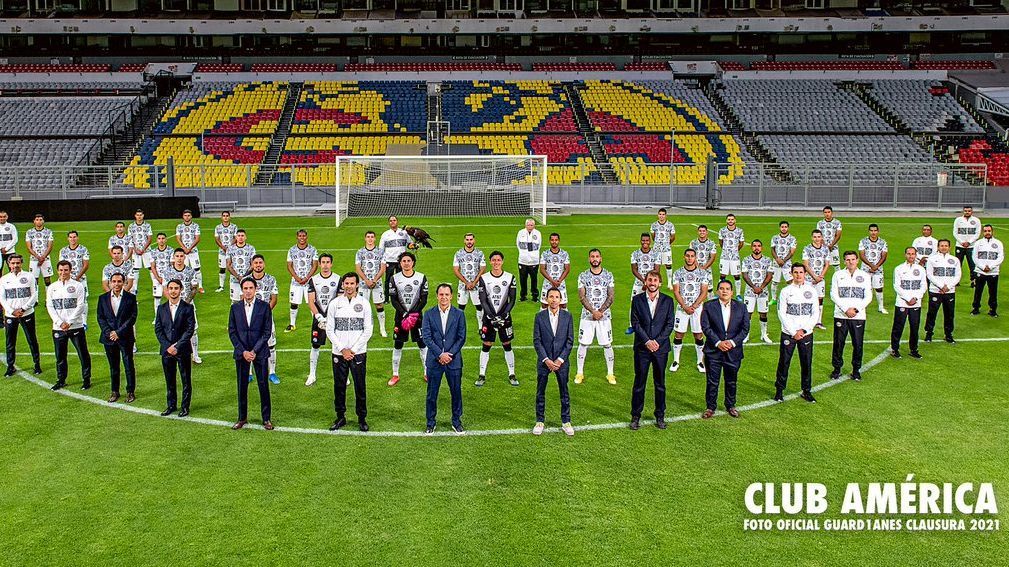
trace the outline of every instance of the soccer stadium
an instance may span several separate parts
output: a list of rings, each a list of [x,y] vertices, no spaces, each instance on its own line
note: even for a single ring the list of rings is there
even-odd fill
[[[1004,565],[1007,410],[1005,292],[998,283],[1009,219],[1009,4],[1006,0],[828,1],[282,0],[60,2],[0,1],[0,295],[5,341],[0,397],[5,474],[0,475],[0,565],[684,565]]]

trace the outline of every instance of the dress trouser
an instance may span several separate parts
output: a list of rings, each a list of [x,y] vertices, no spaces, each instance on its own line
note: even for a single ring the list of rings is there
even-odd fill
[[[341,418],[345,417],[347,407],[346,400],[347,383],[348,373],[352,378],[354,385],[355,409],[359,422],[365,420],[367,415],[366,392],[366,353],[355,355],[353,359],[349,361],[345,360],[341,354],[333,354],[334,398],[334,406],[337,417]]]
[[[640,418],[643,410],[645,394],[649,371],[651,370],[654,388],[655,408],[654,415],[656,419],[663,419],[666,408],[665,373],[669,352],[653,353],[643,349],[634,348],[634,383],[632,389],[631,418]]]
[[[969,277],[971,284],[975,284],[976,276],[974,271],[975,267],[975,263],[972,252],[972,248],[964,248],[957,246],[955,249],[955,256],[961,264],[965,258],[967,261],[969,272]]]
[[[903,331],[906,323],[910,323],[909,349],[911,353],[918,353],[918,347],[919,331],[921,311],[921,307],[899,307],[895,310],[891,335],[891,349],[895,352],[899,352],[899,346]]]
[[[103,345],[110,369],[111,385],[111,391],[116,392],[120,392],[120,365],[126,376],[126,391],[129,393],[135,393],[136,379],[133,350],[134,342],[127,343],[119,341],[112,345]]]
[[[68,342],[73,344],[81,363],[83,385],[90,386],[91,380],[91,359],[86,340],[86,332],[84,327],[70,329],[66,331],[58,330],[53,330],[54,345],[55,349],[57,381],[62,383],[66,382],[68,371]]]
[[[180,377],[182,384],[182,392],[181,409],[189,410],[192,394],[191,369],[191,353],[181,351],[178,356],[162,355],[162,363],[166,381],[167,399],[167,407],[173,409],[178,408],[176,376]],[[246,368],[245,379],[248,380],[248,370]]]
[[[848,336],[851,336],[853,351],[851,364],[853,373],[858,373],[862,365],[864,333],[866,321],[859,319],[847,319],[835,318],[832,355],[832,364],[835,371],[840,371],[844,364],[843,355]]]
[[[568,384],[570,365],[566,359],[564,363],[555,373],[560,394],[561,414],[561,423],[570,423],[570,400]],[[541,361],[537,369],[536,417],[537,422],[543,422],[545,418],[545,393],[551,372],[546,367]]]
[[[924,329],[925,333],[926,339],[930,339],[934,331],[937,315],[941,305],[943,313],[943,325],[944,337],[951,338],[954,330],[955,302],[956,297],[954,292],[946,293],[937,293],[929,292],[929,302]]]
[[[18,318],[10,316],[4,318],[4,324],[6,345],[6,360],[8,371],[13,370],[16,354],[16,349],[18,329],[19,326],[23,329],[27,340],[34,364],[38,368],[40,365],[39,343],[37,339],[35,319],[35,312]]]
[[[527,265],[519,264],[520,282],[520,288],[519,295],[521,300],[525,300],[528,296],[527,292],[531,289],[534,300],[539,292],[538,275],[539,265]],[[527,288],[527,283],[531,284],[531,288]]]
[[[451,397],[452,425],[461,425],[462,405],[462,391],[461,387],[462,373],[461,369],[448,369],[441,364],[428,365],[427,371],[428,381],[427,386],[426,411],[427,427],[433,427],[436,421],[438,394],[443,376],[448,383]]]
[[[998,301],[997,300],[999,275],[982,274],[976,274],[976,278],[972,310],[980,310],[981,301],[986,285],[988,289],[988,306],[990,312],[997,312]]]
[[[798,348],[801,373],[801,389],[808,392],[811,388],[812,377],[813,333],[807,334],[801,340],[797,341],[791,336],[781,332],[779,346],[779,358],[777,368],[775,385],[777,390],[784,390],[787,384],[789,369],[794,352]]]
[[[739,362],[731,363],[725,360],[720,356],[709,356],[705,356],[707,382],[706,387],[706,408],[714,411],[717,407],[717,399],[721,378],[724,370],[725,389],[724,396],[725,410],[735,407],[738,373],[740,366]]]
[[[262,422],[270,421],[272,411],[268,375],[269,356],[258,356],[251,363],[242,358],[236,359],[236,367],[238,394],[238,421],[247,421],[249,380],[250,372],[254,371],[260,398]]]

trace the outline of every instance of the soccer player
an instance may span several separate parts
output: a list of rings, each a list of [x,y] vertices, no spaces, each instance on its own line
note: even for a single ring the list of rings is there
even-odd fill
[[[398,217],[393,215],[388,218],[389,229],[382,234],[379,243],[379,248],[383,250],[383,260],[385,264],[385,271],[384,294],[388,301],[389,295],[392,276],[399,271],[401,255],[414,245],[412,239],[404,229],[399,227]]]
[[[265,260],[261,254],[255,254],[252,258],[250,265],[251,269],[251,277],[256,281],[256,296],[270,306],[271,312],[275,309],[279,295],[279,287],[275,277],[265,272],[266,267]],[[268,343],[270,351],[268,365],[269,381],[274,384],[279,384],[280,380],[276,373],[277,354],[276,349],[276,331],[274,323]],[[250,382],[253,377],[250,369]]]
[[[390,278],[389,293],[389,301],[394,309],[394,347],[392,357],[392,376],[387,385],[394,386],[400,381],[399,372],[403,346],[407,340],[411,340],[417,344],[422,364],[426,367],[427,347],[421,335],[422,315],[428,299],[428,280],[423,273],[415,271],[416,256],[410,252],[404,252],[400,259],[400,269]]]
[[[34,218],[33,227],[26,231],[26,247],[30,256],[29,271],[35,279],[42,277],[46,286],[50,285],[53,274],[53,267],[50,255],[54,244],[54,236],[51,230],[45,227],[44,215],[36,214]]]
[[[787,385],[790,363],[796,348],[799,353],[801,385],[801,398],[812,404],[816,401],[811,392],[812,382],[813,336],[815,325],[823,319],[820,314],[821,304],[815,298],[817,293],[807,276],[805,265],[801,263],[793,263],[790,283],[782,289],[778,301],[778,314],[781,325],[780,343],[775,385],[776,391],[773,401],[783,402],[783,392]]]
[[[164,232],[159,232],[156,237],[156,246],[149,251],[151,259],[150,265],[151,267],[152,289],[155,318],[156,318],[159,305],[164,294],[165,285],[168,281],[164,277],[172,263],[174,250],[167,246],[167,236]]]
[[[883,291],[884,279],[884,272],[882,267],[888,256],[888,249],[887,242],[879,237],[879,228],[877,224],[873,223],[868,226],[868,236],[862,238],[858,246],[858,255],[862,262],[861,269],[870,275],[872,287],[875,292],[878,311],[883,314],[889,314],[885,308]]]
[[[916,258],[920,266],[925,266],[929,256],[937,250],[938,242],[932,235],[933,230],[930,224],[924,224],[921,230],[922,235],[914,239],[912,245],[916,250]]]
[[[194,329],[190,340],[192,353],[191,354],[191,361],[200,365],[202,361],[198,353],[198,320],[194,300],[196,292],[200,289],[196,271],[187,263],[189,256],[185,248],[180,247],[173,250],[172,261],[163,273],[159,271],[159,275],[165,283],[175,280],[182,284],[181,295],[181,300],[193,306]]]
[[[744,299],[747,310],[750,317],[756,309],[760,321],[761,339],[765,344],[774,344],[768,335],[769,287],[776,271],[775,262],[762,254],[762,240],[754,239],[751,243],[751,254],[743,259],[741,269],[743,279],[746,285],[744,292]],[[749,340],[748,335],[743,343]]]
[[[858,268],[858,254],[853,251],[845,251],[844,256],[845,269],[836,271],[832,278],[830,296],[835,305],[832,359],[833,370],[829,378],[840,379],[843,362],[843,353],[848,336],[851,336],[853,348],[851,380],[861,381],[860,369],[862,364],[864,336],[866,321],[866,307],[872,302],[872,287],[870,274]]]
[[[925,267],[929,284],[929,304],[926,316],[924,342],[931,343],[939,307],[942,307],[944,320],[943,324],[945,341],[949,343],[955,343],[953,336],[955,310],[956,288],[960,283],[962,276],[962,265],[960,260],[949,254],[952,243],[947,239],[938,239],[937,252],[929,257]]]
[[[680,364],[680,356],[683,344],[683,339],[689,326],[694,338],[698,372],[706,373],[703,357],[704,334],[701,325],[702,304],[706,301],[709,291],[710,274],[701,268],[697,262],[696,251],[688,248],[684,253],[684,266],[674,272],[673,279],[673,295],[676,303],[674,329],[673,352],[674,359],[669,369],[672,373],[678,371]]]
[[[842,225],[840,221],[834,217],[832,206],[826,206],[822,208],[823,219],[817,222],[816,229],[820,231],[824,241],[830,253],[829,261],[829,265],[836,267],[840,265],[840,260],[838,244],[842,234]],[[807,276],[810,275],[807,268]]]
[[[309,280],[308,289],[309,308],[313,316],[311,331],[310,369],[305,385],[310,386],[316,382],[316,373],[321,347],[325,345],[329,331],[327,327],[327,321],[328,307],[341,291],[341,284],[339,276],[332,271],[333,259],[332,254],[324,253],[319,256],[319,272]],[[356,277],[353,285],[356,296],[358,287]],[[369,319],[368,325],[370,330],[370,309],[368,309]],[[340,353],[334,350],[334,357]],[[367,297],[363,297],[362,301],[368,301]]]
[[[527,301],[528,291],[535,295],[538,284],[538,270],[542,240],[540,231],[535,228],[535,221],[531,218],[526,220],[524,228],[519,230],[516,237],[516,246],[518,250],[518,264],[521,283],[520,296],[520,301]]]
[[[127,233],[125,223],[121,222],[117,222],[115,225],[115,231],[113,235],[108,238],[108,251],[111,258],[113,255],[113,247],[118,246],[120,247],[122,251],[132,251],[132,239]]]
[[[706,225],[701,224],[697,229],[698,237],[690,242],[689,248],[695,251],[697,265],[708,274],[709,278],[708,284],[709,290],[713,288],[713,281],[711,281],[712,271],[712,267],[715,261],[718,257],[718,244],[713,240],[709,239],[709,230]],[[671,289],[672,281],[669,289]]]
[[[195,275],[195,281],[200,293],[204,292],[199,252],[197,247],[201,239],[200,226],[192,221],[193,216],[191,211],[187,209],[182,212],[182,218],[183,222],[178,224],[176,228],[175,238],[178,244],[183,250],[186,256],[186,265],[192,268]],[[186,289],[182,293],[187,294]]]
[[[648,233],[642,233],[640,237],[640,248],[632,252],[630,260],[631,261],[630,268],[634,281],[631,293],[631,298],[643,292],[646,277],[648,273],[654,270],[657,272],[657,267],[660,263],[663,253],[655,251],[651,246],[651,235]],[[629,325],[624,334],[630,335],[634,333],[633,325]]]
[[[579,345],[577,355],[577,368],[575,383],[580,385],[584,380],[584,365],[588,348],[594,340],[603,347],[607,370],[607,381],[611,384],[617,384],[614,372],[614,351],[612,345],[611,307],[614,300],[614,276],[602,266],[601,252],[594,248],[589,251],[588,259],[590,267],[579,275],[578,280],[579,299],[583,307],[579,325]]]
[[[973,214],[973,206],[967,205],[962,208],[962,215],[955,219],[953,225],[953,237],[955,241],[955,250],[956,258],[962,263],[964,259],[967,259],[971,289],[975,287],[976,275],[972,247],[975,241],[981,236],[981,220]]]
[[[7,264],[8,257],[14,253],[18,239],[17,229],[14,224],[8,222],[8,213],[4,210],[0,210],[0,263],[0,274],[2,274],[4,268]]]
[[[90,266],[90,258],[89,251],[86,246],[79,244],[79,236],[77,230],[72,230],[68,232],[68,246],[61,248],[59,255],[59,260],[69,262],[71,267],[70,278],[79,283],[85,292],[84,313],[84,322],[86,325],[87,320],[88,308],[87,302],[88,288],[86,274]]]
[[[650,225],[650,237],[657,256],[656,264],[664,264],[666,267],[667,285],[670,290],[672,289],[672,276],[673,272],[672,261],[672,254],[671,250],[676,238],[675,227],[673,223],[667,220],[667,210],[664,208],[660,208],[657,213],[657,220]],[[642,271],[641,283],[644,277],[650,270]]]
[[[830,258],[831,252],[829,248],[824,242],[824,238],[821,230],[815,228],[812,232],[812,242],[804,247],[802,255],[802,262],[804,266],[804,276],[816,291],[820,307],[818,314],[819,318],[815,328],[822,330],[826,329],[822,323],[822,307],[826,291],[825,277],[830,267]]]
[[[233,304],[242,299],[241,281],[250,273],[252,259],[257,253],[256,248],[247,242],[247,232],[243,229],[237,229],[234,235],[233,243],[228,246],[225,262],[225,269],[229,272],[230,278],[229,286],[230,292],[230,298]]]
[[[918,349],[918,340],[922,301],[927,289],[926,269],[918,263],[916,247],[912,246],[905,249],[905,256],[906,262],[898,265],[894,271],[893,285],[896,295],[896,307],[891,332],[891,355],[895,358],[900,358],[899,346],[905,324],[910,321],[910,335],[909,339],[910,357],[917,359],[921,359]]]
[[[464,247],[457,251],[453,260],[453,271],[459,281],[457,288],[457,301],[459,309],[464,311],[467,304],[471,301],[475,308],[478,325],[483,322],[483,307],[480,299],[479,280],[486,271],[486,263],[483,252],[475,247],[475,234],[467,233],[464,237]]]
[[[299,229],[296,236],[297,243],[289,249],[287,256],[287,269],[291,276],[289,297],[290,301],[290,323],[284,332],[293,332],[296,328],[296,323],[299,307],[302,302],[308,303],[308,282],[318,269],[318,254],[316,248],[308,243],[308,234],[306,229]]]
[[[367,344],[372,334],[372,316],[368,298],[357,294],[358,278],[356,272],[349,272],[342,277],[342,293],[332,292],[332,303],[322,326],[326,331],[332,344],[332,369],[334,380],[334,405],[337,417],[329,430],[334,431],[346,426],[346,389],[352,376],[354,383],[355,409],[360,431],[365,432],[369,431],[369,426],[366,420],[367,412],[366,394]],[[339,280],[338,276],[332,275],[333,280]],[[313,276],[313,281],[320,276]]]
[[[136,209],[134,216],[134,222],[129,224],[128,233],[131,241],[126,253],[127,258],[132,261],[133,269],[133,288],[127,290],[136,295],[138,290],[140,269],[145,268],[150,271],[152,267],[152,260],[150,252],[150,247],[153,241],[153,231],[151,225],[145,221],[145,213],[140,209]]]
[[[115,274],[121,274],[125,280],[124,289],[129,289],[132,285],[133,268],[131,260],[124,260],[124,248],[116,244],[111,250],[112,261],[104,266],[102,273],[102,285],[104,293],[110,290],[111,275]]]
[[[359,285],[358,290],[361,295],[372,301],[376,309],[379,331],[382,338],[386,337],[384,304],[386,300],[387,286],[383,286],[383,279],[388,280],[394,272],[387,272],[387,265],[384,261],[385,252],[383,248],[376,246],[376,234],[370,230],[365,233],[365,246],[358,250],[355,256],[355,270],[359,277]]]
[[[479,375],[475,385],[479,387],[486,383],[486,369],[489,361],[490,351],[496,339],[500,337],[509,374],[509,381],[512,386],[519,386],[515,371],[515,359],[511,344],[514,332],[510,313],[514,305],[516,296],[516,283],[513,275],[503,270],[504,255],[501,251],[493,251],[490,256],[491,270],[481,275],[478,286],[480,302],[483,306],[483,316],[481,324],[480,333],[483,344],[480,357]]]
[[[774,276],[771,283],[770,298],[771,305],[775,305],[777,301],[779,282],[790,283],[791,275],[791,268],[797,247],[797,240],[794,235],[790,235],[790,225],[788,221],[780,221],[779,226],[779,233],[772,237],[770,243],[773,262]]]
[[[57,382],[50,388],[55,391],[65,387],[68,371],[68,342],[73,344],[81,364],[83,391],[91,388],[91,360],[88,348],[85,328],[87,293],[82,283],[72,277],[71,262],[61,259],[57,264],[58,279],[47,288],[46,297],[46,307],[52,321],[53,337],[55,350]]]
[[[741,301],[741,281],[740,258],[739,253],[745,244],[745,236],[742,228],[736,225],[736,220],[734,214],[728,214],[726,218],[726,226],[720,229],[718,234],[721,251],[719,266],[720,277],[727,280],[730,275],[735,279],[735,287],[736,299]]]
[[[540,259],[540,274],[545,278],[541,288],[540,297],[541,309],[547,309],[548,305],[546,294],[550,288],[556,288],[561,294],[560,309],[566,309],[568,300],[566,290],[566,279],[571,271],[570,260],[568,252],[560,248],[560,235],[556,232],[550,234],[549,239],[550,248],[542,252]]]
[[[228,251],[231,245],[235,243],[235,239],[238,227],[231,222],[231,214],[228,210],[221,213],[221,223],[217,225],[214,230],[215,243],[218,249],[219,285],[216,291],[218,293],[224,291],[224,286],[225,276],[227,271]],[[232,302],[237,301],[232,293]],[[239,284],[239,299],[241,296],[241,290]]]
[[[6,350],[6,377],[13,376],[16,371],[15,362],[18,328],[23,329],[34,364],[34,373],[37,375],[42,373],[34,310],[38,302],[37,279],[22,271],[23,258],[17,254],[13,254],[8,258],[9,272],[0,278],[0,306],[4,315],[5,344]]]
[[[971,315],[978,315],[981,301],[986,285],[989,293],[988,304],[990,317],[997,317],[997,298],[999,274],[999,268],[1005,257],[1004,247],[1000,240],[994,237],[993,225],[987,224],[982,227],[982,238],[976,241],[973,246],[973,254],[976,284],[972,306]]]

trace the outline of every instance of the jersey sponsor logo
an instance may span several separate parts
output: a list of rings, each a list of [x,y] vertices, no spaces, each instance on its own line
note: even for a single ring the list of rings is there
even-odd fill
[[[813,312],[813,303],[790,303],[786,305],[786,314],[793,316],[810,316]]]
[[[7,299],[18,299],[29,298],[31,295],[31,288],[8,288],[4,290],[4,297]]]
[[[864,299],[865,293],[864,288],[860,287],[839,286],[838,290],[840,298],[857,298]],[[859,279],[862,280],[861,276]]]
[[[56,298],[52,299],[54,309],[72,309],[76,308],[78,304],[78,300],[74,296],[69,298]],[[72,289],[68,288],[68,290],[72,292]]]
[[[900,285],[901,289],[908,290],[917,290],[921,288],[921,280],[901,280]]]
[[[364,319],[357,317],[336,317],[334,320],[334,330],[339,331],[364,331]]]

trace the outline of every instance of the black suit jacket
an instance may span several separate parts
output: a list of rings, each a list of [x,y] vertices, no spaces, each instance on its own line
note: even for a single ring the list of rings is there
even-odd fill
[[[706,357],[717,357],[729,363],[735,363],[743,360],[743,340],[749,335],[750,317],[744,304],[735,300],[731,300],[729,328],[725,329],[722,316],[720,301],[716,299],[707,302],[703,305],[701,319],[702,330],[705,336],[704,353]],[[734,348],[724,353],[717,348],[717,343],[724,340],[732,340],[735,344]]]
[[[670,352],[670,336],[674,329],[675,324],[674,303],[673,299],[663,293],[659,292],[654,317],[650,312],[647,299],[647,291],[637,295],[632,299],[631,310],[631,325],[634,332],[634,348],[637,350],[648,351],[644,344],[650,340],[658,341],[659,347],[655,354],[664,354]]]
[[[99,296],[97,319],[101,331],[100,342],[105,345],[114,345],[118,344],[128,347],[132,350],[132,346],[135,342],[134,327],[137,317],[137,301],[135,295],[124,289],[117,314],[113,314],[111,302],[111,292],[107,292]],[[108,336],[114,330],[119,337],[118,341],[112,341]]]
[[[160,345],[160,351],[162,355],[167,355],[166,349],[174,344],[178,352],[178,357],[190,356],[192,352],[191,339],[195,330],[195,312],[193,306],[181,300],[173,323],[169,303],[166,301],[159,306],[155,323],[155,333]]]
[[[272,313],[269,304],[257,298],[253,304],[251,323],[246,320],[244,299],[231,306],[228,328],[229,336],[234,348],[234,355],[235,361],[241,359],[244,352],[251,351],[255,353],[258,360],[266,360],[269,356],[269,349],[268,342],[271,336],[273,328],[273,322]]]
[[[538,356],[538,364],[542,364],[545,359],[553,360],[562,359],[567,363],[573,344],[573,319],[571,313],[562,309],[558,311],[558,322],[556,335],[554,334],[550,322],[548,310],[544,309],[539,311],[535,317],[533,342]]]

